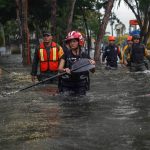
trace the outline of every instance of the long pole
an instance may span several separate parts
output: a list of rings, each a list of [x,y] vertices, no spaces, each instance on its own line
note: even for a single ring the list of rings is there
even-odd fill
[[[10,72],[2,67],[0,65],[0,69],[10,74],[12,72]]]
[[[59,73],[51,77],[50,77],[38,82],[38,83],[33,84],[19,90],[9,93],[7,94],[11,94],[14,93],[12,94],[23,91],[30,88],[38,85],[47,81],[55,78],[63,75],[67,73],[65,72],[61,72],[63,73]],[[92,64],[88,63],[85,63],[87,64],[84,64],[76,68],[71,70],[72,72],[82,68],[83,67],[85,67]]]

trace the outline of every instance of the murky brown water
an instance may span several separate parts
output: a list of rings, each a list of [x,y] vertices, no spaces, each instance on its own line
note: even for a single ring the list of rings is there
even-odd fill
[[[17,56],[11,56],[11,60],[8,56],[9,62],[4,64],[5,58],[1,59],[0,61],[3,66],[11,72],[10,74],[3,72],[0,78],[0,150],[149,150],[150,148],[150,72],[140,73],[129,73],[127,69],[121,67],[116,71],[109,71],[104,69],[104,67],[99,67],[95,74],[91,74],[91,88],[86,97],[66,97],[55,94],[56,86],[51,84],[50,88],[44,85],[40,85],[25,91],[16,93],[17,94],[6,95],[6,93],[18,90],[30,84],[31,84],[29,72],[31,67],[22,69],[19,57]],[[14,64],[13,58],[17,58]]]

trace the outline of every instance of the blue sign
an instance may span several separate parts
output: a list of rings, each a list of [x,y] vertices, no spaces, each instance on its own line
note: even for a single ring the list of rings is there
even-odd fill
[[[140,35],[140,30],[135,30],[128,33],[132,36],[135,35]]]

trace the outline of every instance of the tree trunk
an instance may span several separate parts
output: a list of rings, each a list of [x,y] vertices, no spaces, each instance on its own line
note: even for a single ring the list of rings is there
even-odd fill
[[[18,25],[19,32],[19,36],[18,45],[20,52],[22,52],[22,48],[21,44],[22,34],[21,22],[20,18],[21,20],[21,9],[22,11],[21,4],[21,0],[16,0],[16,21]]]
[[[55,39],[56,33],[56,23],[57,9],[57,0],[51,0],[51,20],[50,18],[51,26],[51,31],[54,36]]]
[[[21,28],[21,34],[22,50],[22,61],[23,65],[29,65],[31,62],[30,50],[29,45],[29,35],[28,24],[27,20],[28,4],[28,0],[19,0],[19,10],[20,14]]]
[[[145,34],[143,42],[146,46],[147,44],[147,42],[150,37],[150,12],[149,14],[147,27],[147,31],[145,31]]]
[[[20,31],[20,25],[21,25],[20,20],[20,10],[19,12],[20,4],[20,0],[16,0],[16,18],[19,28]],[[20,32],[20,33],[21,33],[22,32]]]
[[[69,10],[70,14],[68,15],[69,17],[68,16],[67,27],[66,33],[67,31],[67,33],[71,31],[72,27],[72,23],[74,11],[74,7],[75,7],[76,0],[70,0],[71,4],[70,11]]]
[[[109,17],[110,17],[112,8],[113,8],[114,0],[109,0],[107,4],[107,5],[104,16],[100,25],[99,30],[98,39],[97,37],[96,43],[94,57],[95,60],[98,61],[100,60],[100,47],[104,34],[105,36],[105,31],[108,23]]]
[[[88,56],[90,56],[91,42],[91,38],[89,32],[87,21],[85,14],[86,9],[85,11],[82,7],[81,5],[80,8],[82,12],[83,20],[84,22],[87,35],[87,46],[88,52]]]

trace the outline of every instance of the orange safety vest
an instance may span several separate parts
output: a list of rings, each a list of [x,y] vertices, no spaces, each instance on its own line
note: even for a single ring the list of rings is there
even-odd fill
[[[38,52],[40,63],[40,68],[41,72],[44,72],[49,70],[52,71],[57,71],[58,69],[58,62],[59,64],[58,60],[59,58],[58,51],[59,53],[59,48],[58,48],[56,43],[54,42],[52,42],[51,45],[49,57],[48,56],[47,49],[46,51],[45,47],[43,43],[40,44],[40,48],[39,48]]]

